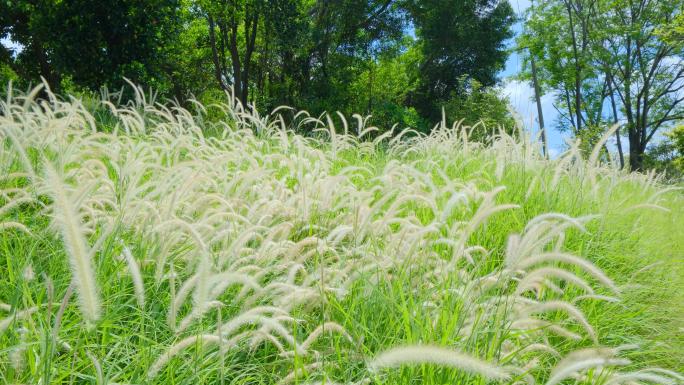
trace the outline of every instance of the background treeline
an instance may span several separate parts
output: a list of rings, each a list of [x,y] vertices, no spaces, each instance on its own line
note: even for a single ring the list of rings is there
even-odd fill
[[[684,129],[681,125],[684,113],[684,0],[536,0],[527,11],[523,32],[518,39],[518,48],[525,53],[527,66],[520,75],[524,80],[532,77],[532,60],[536,63],[539,81],[543,91],[554,95],[559,117],[556,126],[591,145],[613,124],[619,123],[620,127],[615,139],[619,160],[623,166],[628,163],[632,170],[655,169],[684,172]]]
[[[442,110],[449,123],[463,119],[465,125],[477,126],[474,139],[481,139],[498,126],[513,132],[515,121],[500,88],[495,87],[509,53],[515,49],[525,62],[517,80],[533,82],[532,63],[536,64],[539,93],[552,95],[559,118],[546,124],[581,139],[584,147],[590,149],[615,122],[621,125],[610,148],[622,165],[633,170],[656,169],[675,175],[684,173],[684,15],[684,0],[533,0],[520,20],[507,0],[131,0],[0,0],[0,85],[11,81],[24,89],[45,79],[54,91],[62,93],[94,93],[104,86],[111,90],[123,89],[125,78],[159,93],[160,100],[172,98],[183,104],[191,97],[205,103],[225,100],[225,91],[231,89],[244,105],[253,105],[263,112],[284,105],[306,110],[316,116],[324,112],[372,115],[369,124],[388,130],[395,124],[428,132],[442,117]],[[521,31],[514,43],[513,25],[521,20]]]
[[[1,80],[36,84],[42,75],[55,91],[97,90],[103,86],[117,90],[124,85],[124,78],[158,91],[161,96],[183,101],[192,95],[205,103],[223,99],[223,91],[232,88],[243,104],[252,104],[264,112],[283,104],[313,113],[334,112],[372,114],[371,124],[387,129],[395,123],[428,131],[440,118],[443,107],[450,120],[465,118],[467,124],[475,125],[481,118],[491,126],[500,125],[512,128],[514,123],[504,98],[491,89],[507,57],[506,42],[512,36],[511,27],[516,18],[508,1],[488,0],[353,0],[349,1],[309,0],[166,0],[136,1],[56,0],[16,1],[1,2],[0,33],[24,47],[18,54],[7,47],[0,47]]]

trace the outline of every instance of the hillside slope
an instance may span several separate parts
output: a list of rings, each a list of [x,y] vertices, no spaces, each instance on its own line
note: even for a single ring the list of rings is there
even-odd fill
[[[85,107],[79,100],[34,101],[35,94],[4,100],[0,106],[0,192],[0,382],[5,383],[222,383],[231,384],[312,383],[461,384],[484,383],[679,383],[684,364],[684,194],[661,185],[656,177],[623,173],[599,161],[599,150],[584,159],[575,146],[554,161],[540,158],[538,145],[502,134],[486,146],[467,142],[467,127],[440,127],[428,137],[411,135],[379,136],[359,118],[344,124],[299,114],[293,127],[276,117],[247,112],[230,100],[225,106],[200,107],[197,113],[147,103],[140,92],[136,103],[121,107],[106,101]],[[294,132],[306,128],[316,134],[306,137]],[[213,124],[206,116],[225,116]]]

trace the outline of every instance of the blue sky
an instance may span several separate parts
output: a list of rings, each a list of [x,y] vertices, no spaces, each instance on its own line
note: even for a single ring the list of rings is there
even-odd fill
[[[535,133],[538,131],[539,127],[537,120],[537,110],[534,98],[534,92],[532,86],[529,82],[523,82],[510,79],[522,69],[522,58],[515,52],[510,55],[505,68],[501,75],[503,82],[502,88],[504,93],[508,98],[513,108],[520,116],[525,127]],[[553,105],[554,99],[554,94],[547,94],[542,97],[542,107],[546,128],[547,135],[549,142],[549,151],[552,156],[556,155],[562,151],[565,145],[564,134],[562,134],[555,129],[558,114]],[[531,0],[509,0],[514,10],[521,15],[531,5]],[[514,26],[515,35],[521,32],[522,28],[521,22]],[[514,46],[514,39],[511,39],[510,46]]]

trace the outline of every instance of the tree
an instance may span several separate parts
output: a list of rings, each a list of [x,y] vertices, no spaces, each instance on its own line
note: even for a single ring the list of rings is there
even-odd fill
[[[606,32],[605,56],[610,58],[604,63],[611,68],[609,75],[616,86],[615,90],[621,101],[623,110],[627,123],[630,151],[630,165],[633,170],[641,170],[643,165],[643,156],[648,145],[658,130],[672,122],[684,119],[684,111],[682,104],[684,97],[680,91],[684,88],[684,46],[667,41],[657,34],[659,28],[671,24],[675,16],[684,10],[684,1],[676,0],[661,2],[644,0],[636,1],[619,0],[617,7],[608,7],[605,14],[606,19],[613,27]]]
[[[673,163],[674,168],[679,172],[679,175],[684,175],[684,124],[676,127],[667,135],[670,142],[676,153]]]
[[[650,169],[653,169],[662,174],[671,181],[682,181],[684,176],[684,126],[676,126],[671,130],[664,133],[663,138],[656,143],[651,144],[644,156],[644,166]]]
[[[0,29],[5,35],[11,34],[12,39],[25,47],[14,61],[14,68],[24,79],[37,82],[42,75],[54,89],[59,89],[62,78],[67,77],[78,85],[92,89],[97,89],[104,85],[119,87],[124,84],[123,77],[127,77],[136,82],[159,88],[167,85],[162,65],[167,58],[163,55],[167,42],[177,36],[181,25],[178,19],[180,0],[157,0],[142,2],[127,0],[112,2],[104,2],[93,0],[74,0],[68,1],[39,0],[35,1],[6,1],[4,28]]]
[[[339,108],[349,104],[347,87],[361,71],[374,49],[382,49],[387,40],[395,41],[401,37],[403,24],[394,0],[356,0],[340,2],[291,0],[277,0],[266,2],[255,0],[230,1],[224,0],[202,0],[198,3],[207,20],[216,80],[220,87],[226,89],[231,87],[243,103],[259,100],[269,105],[295,104],[303,108],[309,107],[316,112],[331,106]],[[257,93],[249,98],[251,87]]]
[[[497,72],[502,69],[508,54],[504,43],[512,36],[511,27],[515,19],[513,11],[508,1],[488,0],[407,0],[405,6],[413,21],[421,46],[423,57],[419,70],[421,74],[420,85],[414,97],[414,103],[419,112],[431,120],[439,119],[442,104],[459,93],[468,88],[467,83],[473,80],[484,86],[495,85]]]
[[[643,170],[643,158],[648,145],[659,130],[684,117],[682,89],[684,89],[684,58],[682,44],[676,43],[677,39],[663,37],[663,30],[677,30],[671,27],[684,7],[684,0],[674,0],[665,2],[650,0],[540,0],[531,8],[526,23],[526,33],[519,44],[528,48],[539,64],[546,91],[556,91],[558,95],[557,105],[565,122],[570,124],[576,136],[588,138],[599,137],[603,129],[614,121],[625,120],[629,143],[629,161],[631,170]],[[605,112],[612,111],[612,118]]]
[[[388,129],[397,123],[401,128],[408,127],[414,128],[427,126],[429,122],[424,122],[410,103],[409,97],[417,88],[419,79],[418,66],[421,59],[421,53],[419,48],[411,37],[405,36],[397,46],[379,55],[373,60],[368,60],[364,71],[359,74],[349,88],[352,102],[349,108],[349,112],[363,113],[371,115],[370,123],[382,129]]]
[[[403,36],[404,22],[399,4],[391,0],[353,0],[341,2],[318,1],[301,6],[300,21],[296,30],[299,34],[294,40],[300,45],[292,54],[285,53],[278,59],[294,70],[290,75],[292,81],[291,92],[299,103],[315,113],[338,110],[347,111],[356,101],[350,91],[350,85],[375,61],[388,49],[392,49]],[[275,99],[281,99],[284,95],[278,95]]]
[[[257,0],[245,1],[199,1],[200,6],[206,17],[209,29],[209,38],[216,80],[221,88],[227,90],[232,85],[233,91],[243,105],[247,106],[249,92],[250,72],[252,65],[252,57],[255,51],[256,39],[263,11],[266,5],[263,1]],[[227,63],[230,63],[231,70],[229,73]]]
[[[41,76],[46,79],[51,86],[56,89],[59,87],[60,79],[59,73],[53,66],[49,57],[50,43],[52,36],[51,28],[55,19],[55,2],[51,0],[41,0],[36,2],[20,1],[5,2],[0,18],[1,25],[0,30],[1,37],[6,38],[10,37],[16,42],[23,46],[22,52],[18,55],[9,55],[9,49],[5,47],[0,48],[3,53],[1,59],[9,61],[11,68],[24,79],[35,81],[39,80]]]
[[[535,60],[539,73],[538,77],[543,90],[547,92],[553,91],[557,94],[556,105],[561,113],[559,122],[561,129],[572,131],[575,136],[589,138],[594,137],[597,130],[604,125],[603,105],[609,94],[609,78],[602,67],[596,65],[593,38],[592,18],[596,11],[596,0],[542,0],[536,2],[528,9],[524,32],[518,40],[518,47],[525,53],[526,65],[521,77],[527,79],[531,77],[531,59]],[[590,148],[593,143],[586,143]]]
[[[126,0],[110,3],[91,0],[7,0],[8,12],[0,12],[0,37],[10,36],[25,48],[17,57],[6,47],[0,46],[0,80],[16,77],[35,83],[43,76],[55,91],[122,87],[124,77],[183,102],[191,93],[203,101],[212,102],[225,97],[224,92],[231,89],[244,106],[257,105],[260,110],[267,111],[284,104],[307,110],[314,116],[326,112],[340,111],[348,115],[358,112],[375,115],[370,123],[389,128],[395,123],[427,130],[441,117],[441,108],[449,103],[449,114],[464,113],[472,120],[476,111],[486,112],[473,105],[473,101],[494,102],[486,88],[496,84],[496,74],[506,58],[505,41],[511,35],[512,9],[506,0],[430,0],[426,2],[409,0],[155,0],[144,2]],[[491,109],[501,112],[503,104]]]
[[[471,81],[469,89],[459,92],[460,96],[451,98],[444,106],[444,109],[447,120],[452,121],[460,120],[461,124],[472,127],[469,139],[473,141],[485,142],[491,138],[500,129],[510,134],[516,134],[516,122],[509,110],[509,103],[507,97],[502,97],[496,89],[483,87],[476,81]]]

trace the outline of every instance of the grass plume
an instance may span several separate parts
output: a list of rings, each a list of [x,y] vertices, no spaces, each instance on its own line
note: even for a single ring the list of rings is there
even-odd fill
[[[58,172],[50,162],[46,160],[44,164],[45,172],[45,182],[53,201],[53,219],[61,235],[64,246],[69,258],[72,274],[72,279],[75,284],[76,290],[79,300],[79,306],[86,322],[95,322],[101,317],[101,307],[98,287],[91,259],[91,250],[88,246],[82,226],[79,213]]]
[[[657,175],[628,174],[603,163],[596,153],[584,154],[576,143],[556,159],[546,160],[530,137],[496,132],[487,145],[469,139],[471,127],[443,122],[428,134],[394,128],[393,136],[371,125],[366,117],[314,116],[284,107],[267,115],[240,105],[234,97],[207,107],[193,102],[193,110],[158,103],[136,86],[134,103],[121,104],[115,94],[103,93],[103,100],[35,100],[36,93],[3,102],[0,118],[0,304],[0,383],[104,382],[131,383],[210,383],[229,378],[237,383],[458,384],[477,382],[556,384],[588,381],[678,383],[684,366],[683,313],[684,198],[680,189],[664,187]],[[10,353],[23,346],[27,365],[22,371],[12,369]],[[624,354],[614,341],[637,341],[641,347]],[[84,333],[83,320],[99,328]],[[55,298],[63,298],[61,305],[45,306]],[[72,291],[79,297],[75,307],[69,300]]]

